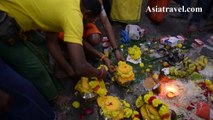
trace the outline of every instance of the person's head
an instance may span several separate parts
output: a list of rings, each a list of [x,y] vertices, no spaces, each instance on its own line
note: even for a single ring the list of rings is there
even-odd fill
[[[94,22],[100,14],[101,12],[101,5],[99,1],[100,0],[81,0],[81,10],[83,14],[84,20],[88,21],[89,22]]]

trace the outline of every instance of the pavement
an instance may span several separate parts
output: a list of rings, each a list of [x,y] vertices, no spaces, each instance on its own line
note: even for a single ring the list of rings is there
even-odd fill
[[[163,22],[159,24],[154,23],[149,19],[145,13],[146,8],[147,4],[147,1],[143,1],[142,9],[141,14],[141,18],[140,22],[133,24],[136,24],[145,29],[146,31],[145,39],[150,39],[157,38],[157,39],[163,36],[170,35],[177,35],[181,34],[188,38],[186,39],[191,41],[191,42],[196,38],[200,39],[206,44],[200,53],[206,55],[210,58],[213,59],[213,29],[212,31],[213,25],[209,31],[205,30],[200,31],[190,34],[187,33],[187,27],[189,23],[189,19],[184,20],[172,18],[170,16],[171,13],[166,14],[166,16]],[[61,80],[64,85],[68,93],[72,98],[71,102],[76,100],[80,102],[81,106],[79,109],[75,109],[70,105],[71,106],[69,111],[67,120],[102,120],[104,119],[100,117],[98,107],[96,104],[96,101],[86,101],[82,99],[79,95],[76,96],[74,89],[73,91],[76,81],[77,80],[75,80],[67,78]],[[145,89],[141,87],[136,86],[133,90],[133,91],[137,91],[136,93],[132,92],[127,92],[126,93],[127,89],[122,88],[117,85],[113,85],[111,84],[107,86],[107,87],[110,92],[111,95],[115,95],[121,97],[119,98],[125,99],[132,104],[131,101],[136,99],[138,93],[142,93],[145,92]],[[116,22],[112,22],[112,26],[113,26],[117,41],[118,44],[122,44],[120,40],[120,31],[124,28],[126,24]],[[170,6],[174,6],[178,5],[174,2],[170,2]],[[92,110],[92,113],[90,114],[87,113],[88,110]],[[99,26],[100,29],[103,30],[103,26]],[[106,81],[108,81],[109,77]]]

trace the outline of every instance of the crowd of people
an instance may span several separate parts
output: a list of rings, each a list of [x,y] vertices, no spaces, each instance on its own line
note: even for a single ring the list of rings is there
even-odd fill
[[[49,61],[49,53],[65,72],[69,76],[83,76],[90,77],[94,76],[101,79],[106,77],[107,72],[104,66],[99,69],[92,66],[86,59],[85,54],[90,54],[99,59],[108,67],[110,72],[114,72],[114,67],[109,59],[101,52],[96,50],[93,46],[100,43],[101,37],[101,33],[94,23],[99,17],[102,22],[112,47],[114,53],[118,61],[123,59],[123,58],[117,46],[111,24],[108,19],[101,0],[70,0],[62,1],[58,0],[50,1],[37,0],[29,1],[23,0],[25,1],[16,0],[10,1],[4,0],[6,1],[0,1],[0,15],[1,19],[0,24],[0,42],[1,74],[0,78],[1,82],[0,90],[0,106],[1,114],[0,118],[5,119],[18,119],[27,120],[31,119],[48,120],[54,119],[55,116],[47,102],[52,102],[58,106],[62,105],[71,99],[63,94],[63,88],[59,81],[56,79]],[[63,34],[63,41],[66,47],[67,53],[69,57],[65,58],[58,44],[58,36],[61,31]]]
[[[51,120],[56,119],[57,116],[49,104],[50,102],[61,107],[67,102],[72,99],[62,93],[64,89],[62,85],[55,75],[49,59],[50,54],[59,66],[65,71],[67,76],[72,77],[78,76],[95,77],[103,79],[107,76],[107,72],[115,72],[115,67],[110,59],[106,57],[104,53],[95,49],[94,46],[99,45],[102,38],[102,34],[95,24],[95,21],[100,20],[104,28],[106,34],[112,47],[112,51],[118,61],[123,61],[124,59],[116,42],[116,38],[111,25],[104,8],[102,0],[54,0],[50,1],[40,0],[0,0],[0,119],[5,120],[13,120],[17,119],[24,120]],[[88,62],[86,56],[89,55],[100,60],[108,67],[109,71],[102,67],[99,69],[96,68]],[[68,59],[63,53],[58,43],[60,38],[66,48]]]

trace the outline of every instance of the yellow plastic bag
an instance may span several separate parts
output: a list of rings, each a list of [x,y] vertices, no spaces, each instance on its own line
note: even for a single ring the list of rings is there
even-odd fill
[[[111,18],[113,21],[117,21],[127,23],[139,22],[140,21],[141,13],[142,0],[112,0]]]

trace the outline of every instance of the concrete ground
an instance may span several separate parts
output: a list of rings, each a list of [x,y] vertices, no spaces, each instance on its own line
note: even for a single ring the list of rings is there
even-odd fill
[[[153,23],[145,14],[146,7],[147,5],[147,1],[145,0],[143,2],[141,15],[141,19],[139,23],[134,23],[141,27],[146,29],[147,33],[145,38],[148,39],[159,38],[162,36],[169,35],[173,35],[184,34],[187,39],[192,41],[194,38],[198,38],[202,40],[205,44],[209,45],[201,51],[201,53],[206,55],[213,59],[213,40],[208,38],[213,37],[213,26],[209,28],[211,28],[211,30],[207,31],[201,31],[190,34],[187,33],[187,27],[189,23],[189,19],[183,20],[172,18],[169,16],[171,13],[166,15],[165,19],[162,23],[158,24]],[[89,101],[89,102],[84,100],[78,95],[74,94],[74,86],[76,82],[76,80],[70,79],[63,79],[62,82],[64,83],[65,87],[67,90],[68,94],[72,96],[72,101],[78,100],[81,104],[81,106],[79,109],[75,109],[70,105],[71,106],[69,111],[67,120],[102,120],[104,119],[100,117],[98,113],[99,113],[98,108],[96,104],[96,101]],[[110,95],[114,95],[118,96],[123,99],[125,99],[129,102],[131,103],[132,102],[127,100],[132,100],[136,99],[137,96],[138,95],[130,92],[125,92],[128,90],[111,84],[108,87],[109,92],[110,90]],[[118,44],[122,44],[119,40],[120,36],[120,30],[124,28],[125,24],[118,23],[116,22],[112,22],[112,25],[115,31],[116,36]],[[136,87],[138,91],[136,91],[142,93],[144,92],[144,88],[140,88]],[[177,6],[177,4],[171,1],[170,6]],[[86,112],[90,111],[88,110],[92,110],[92,113],[88,115]],[[103,30],[102,26],[99,28]],[[108,81],[109,77],[108,79],[105,81]]]

